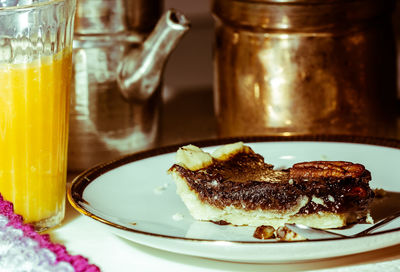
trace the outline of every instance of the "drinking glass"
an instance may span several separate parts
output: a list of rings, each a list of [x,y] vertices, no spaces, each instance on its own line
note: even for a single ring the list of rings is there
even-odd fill
[[[15,212],[24,217],[24,222],[32,224],[37,231],[42,231],[60,223],[64,217],[65,207],[67,156],[69,95],[71,81],[73,28],[76,0],[2,0],[0,4],[0,148],[0,192],[5,199],[13,203]]]

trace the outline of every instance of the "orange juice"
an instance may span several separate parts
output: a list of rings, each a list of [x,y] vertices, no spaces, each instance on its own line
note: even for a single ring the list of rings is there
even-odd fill
[[[42,57],[30,63],[16,64],[0,64],[0,185],[0,192],[6,200],[11,201],[14,205],[15,212],[22,215],[25,221],[40,227],[40,222],[47,222],[43,225],[48,225],[48,221],[63,218],[65,205],[68,121],[69,94],[71,67],[71,50],[57,54],[52,57]]]

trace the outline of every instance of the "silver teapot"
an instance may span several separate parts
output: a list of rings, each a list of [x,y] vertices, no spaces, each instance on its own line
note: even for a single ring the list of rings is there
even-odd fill
[[[162,0],[79,0],[77,4],[74,39],[73,75],[71,95],[68,167],[69,171],[79,171],[93,166],[98,163],[116,158],[125,154],[153,147],[156,143],[160,108],[163,70],[168,57],[189,27],[189,22],[184,15],[175,10],[168,10],[162,15]]]

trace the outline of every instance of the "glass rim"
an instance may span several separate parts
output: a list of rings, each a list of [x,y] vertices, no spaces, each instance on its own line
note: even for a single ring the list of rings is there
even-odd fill
[[[47,1],[39,2],[31,4],[29,4],[18,6],[14,6],[0,7],[0,12],[5,11],[10,11],[25,10],[30,9],[47,6],[54,5],[61,2],[73,2],[76,0],[49,0]]]

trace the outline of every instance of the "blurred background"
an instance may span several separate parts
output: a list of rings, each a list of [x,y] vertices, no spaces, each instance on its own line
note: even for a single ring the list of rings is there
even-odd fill
[[[165,0],[165,8],[175,8],[181,11],[188,16],[192,23],[192,28],[183,39],[173,53],[167,65],[165,75],[165,84],[166,88],[163,94],[164,101],[166,102],[163,118],[163,127],[161,135],[161,143],[166,144],[179,142],[183,139],[202,139],[217,136],[217,124],[214,116],[213,97],[212,91],[213,85],[213,67],[212,60],[213,56],[214,30],[214,22],[211,12],[211,1],[206,0],[200,1],[170,0]],[[395,11],[393,15],[393,23],[395,34],[397,50],[400,53],[400,1],[397,1]],[[397,76],[397,93],[399,99],[400,97],[400,76]],[[400,138],[400,118],[397,118],[397,138]],[[400,54],[397,55],[397,70],[400,71]],[[397,102],[397,111],[400,112],[400,106]],[[193,119],[193,122],[187,119]]]
[[[172,54],[167,64],[164,76],[165,82],[165,87],[163,95],[163,99],[165,103],[163,110],[162,119],[161,142],[163,144],[178,143],[184,141],[216,137],[216,121],[214,116],[212,87],[213,83],[212,48],[214,32],[214,24],[210,9],[210,1],[206,0],[197,1],[177,0],[165,0],[165,9],[174,8],[179,10],[185,14],[191,22],[191,28],[179,44],[176,49]]]
[[[280,29],[287,15],[292,11],[282,9],[274,10],[274,5],[253,9],[260,2],[217,0],[219,26],[211,14],[211,1],[165,0],[138,1],[115,0],[80,0],[75,25],[74,52],[74,79],[70,120],[69,169],[79,171],[122,155],[154,147],[177,144],[218,137],[248,135],[294,135],[306,133],[345,133],[400,138],[399,100],[394,97],[400,98],[400,78],[395,70],[400,71],[395,50],[400,47],[399,36],[400,16],[398,7],[392,17],[396,35],[387,25],[388,10],[394,10],[392,1],[380,2],[369,0],[344,2],[359,5],[355,13],[336,4],[335,14],[328,7],[327,16],[316,16],[321,21],[333,19],[338,28],[327,29],[336,35],[325,37],[323,32],[314,34],[306,31],[305,39],[301,34],[286,40],[285,35],[262,36],[264,28],[254,23],[256,19],[263,21],[266,13],[272,23],[268,29]],[[158,66],[152,70],[162,71],[160,87],[145,102],[121,97],[119,63],[124,62],[126,70],[139,71],[133,78],[140,78],[145,63],[155,63],[164,49],[160,43],[147,44],[148,37],[161,13],[172,8],[178,10],[189,19],[191,27],[176,43],[163,69]],[[128,17],[141,8],[152,16],[152,24],[145,21],[151,17],[145,14],[139,24],[148,27],[136,36],[134,24],[126,23]],[[134,59],[144,51],[150,61],[140,59],[121,61],[126,55]],[[301,12],[293,12],[292,17],[300,16],[298,22],[307,22]],[[342,23],[342,18],[353,24],[355,31],[348,31],[346,23]],[[179,23],[179,15],[174,14],[170,19]],[[247,11],[239,12],[241,8],[234,5],[244,4]],[[220,88],[218,100],[214,91],[216,85]],[[146,96],[147,87],[143,85],[141,96]],[[214,60],[219,62],[220,69],[215,69]],[[236,25],[226,19],[232,15]],[[163,34],[172,35],[171,28]],[[218,73],[218,83],[212,82]],[[125,36],[133,30],[133,36]],[[307,61],[314,56],[316,61]]]

